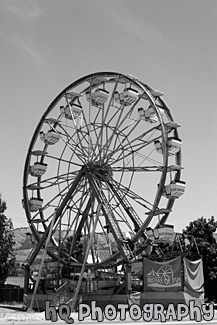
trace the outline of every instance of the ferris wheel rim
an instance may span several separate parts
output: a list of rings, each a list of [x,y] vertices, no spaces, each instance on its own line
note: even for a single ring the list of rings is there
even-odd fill
[[[23,183],[24,201],[27,201],[26,191],[26,187],[28,175],[28,169],[30,164],[30,160],[32,153],[32,149],[34,146],[38,136],[38,134],[47,116],[63,96],[67,92],[75,86],[75,85],[80,84],[89,78],[89,79],[93,78],[97,76],[111,76],[115,75],[127,79],[131,83],[135,84],[143,90],[146,88],[139,80],[123,74],[114,72],[95,72],[97,73],[90,74],[86,76],[79,79],[68,86],[54,99],[45,112],[42,117],[33,135],[29,148],[25,164],[24,171]],[[161,187],[158,188],[158,195],[157,195],[154,203],[153,214],[157,208],[159,201],[161,197],[162,189],[165,182],[166,174],[167,176],[168,157],[165,132],[163,120],[162,122],[161,117],[159,114],[159,120],[162,130],[162,144],[164,151],[163,159],[164,157],[163,163],[164,169],[161,174],[161,179],[160,181]],[[30,224],[31,228],[33,231],[35,236],[38,237],[38,233],[37,233],[36,229],[32,223],[31,215],[28,209],[27,205],[25,205],[26,215],[27,213],[27,219]],[[170,207],[173,205],[174,201],[173,199],[170,199],[167,206]],[[37,192],[38,197],[40,198],[40,189],[38,189]],[[180,177],[180,173],[175,174],[178,180]],[[40,185],[40,178],[38,178],[38,182]],[[171,120],[173,120],[172,115],[171,116]],[[44,149],[46,152],[46,145]],[[141,228],[140,234],[143,230]],[[150,218],[154,216],[150,216]],[[149,99],[152,100],[152,98]]]

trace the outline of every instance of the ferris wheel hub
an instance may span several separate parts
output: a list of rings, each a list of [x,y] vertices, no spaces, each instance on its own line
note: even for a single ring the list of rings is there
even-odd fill
[[[111,178],[112,178],[113,174],[113,173],[111,165],[108,164],[103,162],[97,161],[99,162],[89,163],[88,166],[88,170],[102,180],[106,178],[106,179]]]

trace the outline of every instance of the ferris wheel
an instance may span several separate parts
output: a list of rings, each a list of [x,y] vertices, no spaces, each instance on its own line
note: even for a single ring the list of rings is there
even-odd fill
[[[178,135],[178,124],[174,121],[170,109],[162,98],[164,94],[132,76],[114,72],[98,72],[86,76],[74,82],[67,87],[54,99],[41,118],[32,137],[25,163],[23,182],[23,204],[30,227],[39,244],[38,251],[44,244],[52,225],[52,234],[48,250],[49,255],[55,260],[59,257],[60,263],[77,266],[83,263],[85,254],[88,255],[87,265],[107,267],[118,261],[130,261],[142,252],[141,243],[148,243],[146,231],[147,227],[157,228],[165,223],[171,211],[175,200],[184,193],[185,184],[181,179],[181,141]]]

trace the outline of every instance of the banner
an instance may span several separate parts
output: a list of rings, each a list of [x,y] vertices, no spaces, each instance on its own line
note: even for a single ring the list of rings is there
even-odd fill
[[[176,258],[169,261],[162,262],[158,262],[152,261],[144,257],[144,291],[180,291],[182,290],[181,271],[181,258],[180,256]]]
[[[201,259],[196,261],[191,261],[186,258],[184,258],[184,266],[185,282],[184,291],[191,291],[200,293],[204,292],[204,288],[203,287],[204,283],[203,270],[202,260]]]

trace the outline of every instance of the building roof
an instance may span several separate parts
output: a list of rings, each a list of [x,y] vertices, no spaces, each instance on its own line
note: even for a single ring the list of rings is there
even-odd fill
[[[14,286],[22,288],[24,288],[24,277],[22,276],[12,276],[8,277],[5,281],[5,285]]]

